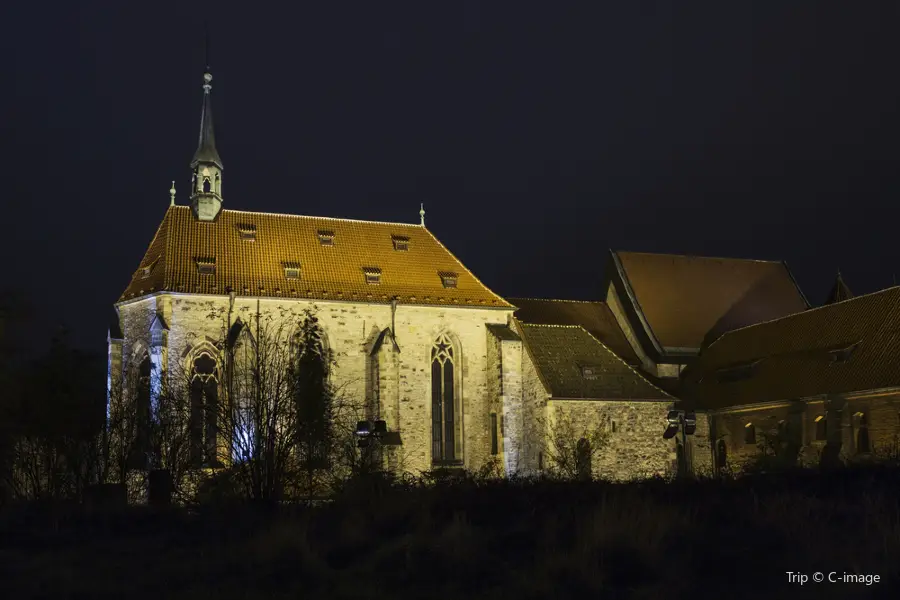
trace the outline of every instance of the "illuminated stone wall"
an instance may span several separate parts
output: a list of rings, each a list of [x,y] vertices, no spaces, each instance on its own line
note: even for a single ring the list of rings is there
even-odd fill
[[[675,456],[675,441],[663,439],[667,411],[672,407],[670,402],[563,400],[550,400],[548,404],[549,437],[560,419],[574,424],[578,432],[604,431],[607,443],[593,455],[592,466],[593,477],[609,480],[623,481],[659,475],[664,476],[672,473]],[[553,467],[545,462],[548,469]]]
[[[405,470],[415,473],[431,468],[431,381],[430,356],[432,343],[441,332],[448,332],[458,346],[457,369],[461,368],[458,391],[462,400],[463,457],[467,468],[478,469],[490,458],[489,414],[496,399],[489,394],[486,323],[506,324],[511,310],[416,306],[399,304],[394,317],[397,343],[400,349],[395,370],[398,374],[397,389],[383,392],[380,397],[397,396],[394,407],[382,407],[383,414],[399,422],[403,445],[398,458]],[[336,361],[332,380],[346,397],[362,403],[372,396],[372,364],[371,349],[380,332],[392,323],[391,305],[283,299],[262,299],[259,304],[261,313],[275,315],[277,319],[297,320],[304,309],[314,307]],[[123,370],[127,370],[135,348],[148,346],[151,341],[150,326],[158,311],[169,327],[166,343],[168,363],[162,367],[175,374],[187,366],[186,350],[222,341],[228,328],[229,298],[223,297],[162,294],[156,297],[120,305],[121,322],[125,339]],[[257,304],[254,298],[235,298],[230,317],[232,323],[239,317],[245,322],[252,320]]]

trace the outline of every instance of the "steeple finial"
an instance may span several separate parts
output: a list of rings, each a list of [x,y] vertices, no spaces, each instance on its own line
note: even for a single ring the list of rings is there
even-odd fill
[[[211,163],[216,165],[220,169],[224,169],[221,159],[216,149],[211,104],[211,85],[212,77],[208,66],[203,76],[203,91],[204,89],[201,117],[201,124],[198,145],[191,164],[192,168],[201,163]]]
[[[420,209],[419,213],[420,217],[420,225],[424,227],[425,225],[425,216],[424,203],[420,203]]]
[[[176,194],[175,185],[174,186],[175,182],[173,179],[171,187],[169,191],[170,195],[170,206],[174,206],[175,204],[175,198]]]

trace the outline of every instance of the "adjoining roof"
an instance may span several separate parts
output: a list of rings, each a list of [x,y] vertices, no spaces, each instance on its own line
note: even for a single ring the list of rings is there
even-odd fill
[[[726,333],[702,352],[695,363],[685,371],[682,389],[683,397],[701,408],[716,408],[771,401],[790,400],[826,394],[836,394],[900,386],[900,286],[884,290]]]
[[[835,282],[826,300],[825,304],[831,304],[849,299],[854,297],[854,295],[844,281],[841,273],[838,271]]]
[[[784,262],[627,252],[613,252],[613,261],[620,276],[633,295],[636,310],[644,316],[655,338],[663,348],[696,349],[727,331],[806,310],[809,305]]]
[[[673,397],[652,384],[580,325],[537,325],[518,322],[518,328],[524,343],[542,382],[554,399],[628,400],[674,401]],[[584,367],[592,368],[593,374],[591,378],[585,377]]]
[[[604,302],[541,299],[509,298],[509,302],[518,307],[514,317],[526,324],[579,325],[611,349],[628,363],[634,365],[640,364],[640,360],[625,336],[608,305]]]
[[[449,305],[514,308],[483,284],[423,226],[224,210],[213,223],[195,220],[188,206],[172,206],[168,210],[138,269],[119,302],[162,291],[223,295],[230,289],[239,295],[377,302],[390,302],[395,296],[403,304]],[[396,250],[391,237],[398,234],[410,239],[406,250]],[[456,287],[445,287],[440,272],[457,273]],[[368,283],[365,269],[380,268],[378,282]],[[242,238],[240,228],[248,225],[256,227],[254,239]],[[329,244],[322,243],[320,231],[330,235]],[[292,271],[288,277],[284,264],[290,264]],[[299,278],[293,269],[299,263]],[[201,262],[206,272],[200,273]]]
[[[505,324],[498,324],[488,323],[486,326],[489,332],[495,336],[499,341],[521,341],[520,336],[509,326]]]

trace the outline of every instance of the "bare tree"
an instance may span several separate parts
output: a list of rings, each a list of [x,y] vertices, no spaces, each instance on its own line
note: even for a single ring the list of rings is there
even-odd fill
[[[545,459],[552,475],[573,479],[591,479],[593,475],[593,459],[607,444],[609,435],[603,424],[591,425],[578,422],[567,414],[558,413],[553,421],[541,420],[546,433],[545,450]]]

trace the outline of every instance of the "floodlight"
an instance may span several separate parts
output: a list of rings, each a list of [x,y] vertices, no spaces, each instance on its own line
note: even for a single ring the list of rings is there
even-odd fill
[[[358,421],[355,434],[361,437],[368,436],[371,432],[371,425],[369,421]]]
[[[667,420],[670,426],[676,426],[680,424],[681,415],[682,415],[681,411],[675,410],[668,411]]]
[[[672,425],[670,424],[665,431],[663,435],[664,439],[670,439],[677,435],[679,428],[677,425]]]
[[[692,412],[684,414],[684,426],[686,435],[694,435],[696,428],[696,414]]]
[[[374,432],[373,430],[374,435],[382,435],[387,432],[386,423],[384,420],[376,420],[374,423]]]

